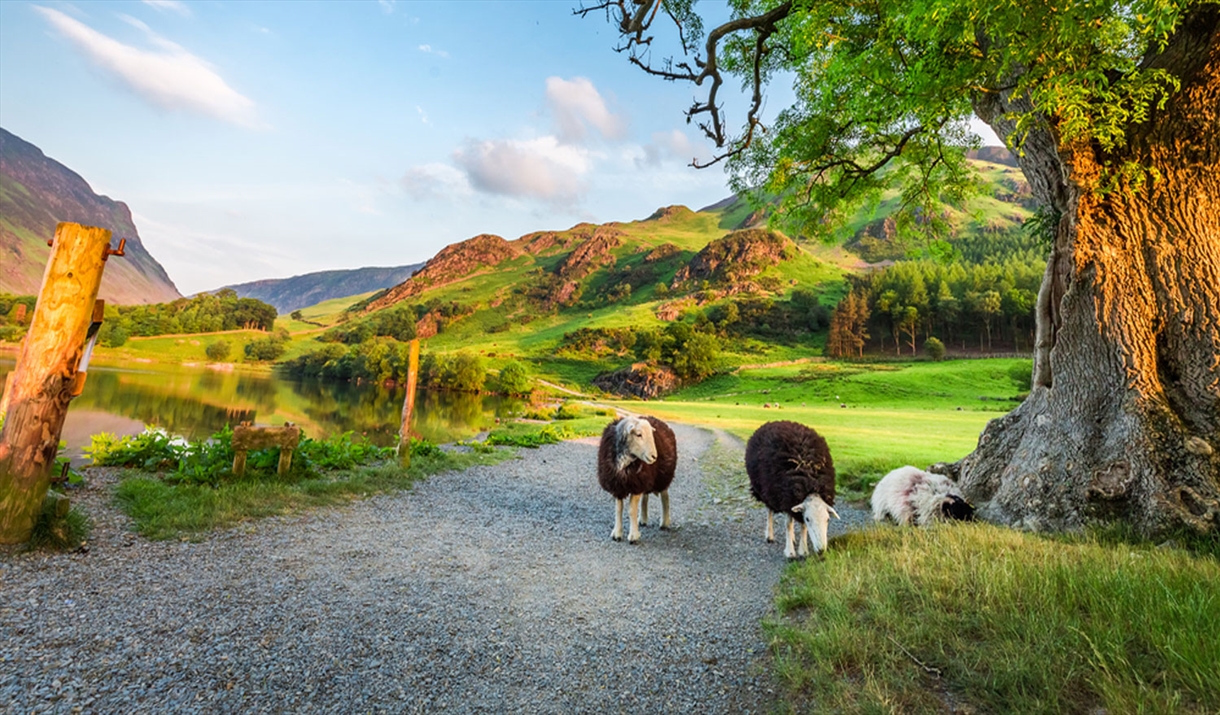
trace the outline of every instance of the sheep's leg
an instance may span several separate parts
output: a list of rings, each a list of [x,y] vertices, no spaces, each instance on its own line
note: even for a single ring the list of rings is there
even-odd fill
[[[630,531],[629,529],[628,541],[631,545],[637,543],[640,539],[639,522],[638,518],[639,510],[640,495],[631,495],[629,503]]]
[[[663,513],[660,529],[666,530],[670,528],[670,504],[668,490],[664,490],[660,495]]]
[[[614,512],[615,521],[611,536],[612,540],[617,541],[622,541],[622,518],[623,500],[616,498]]]
[[[769,510],[768,509],[766,517],[766,531],[765,535],[767,543],[775,543],[774,522],[774,513]]]
[[[802,520],[799,526],[800,531],[797,552],[800,557],[806,557],[809,553],[809,534],[807,524]]]
[[[787,523],[787,527],[785,555],[788,559],[795,559],[797,555],[795,547],[795,520],[789,516]]]
[[[647,526],[648,518],[648,504],[649,496],[646,492],[645,494],[640,495],[640,509],[639,526],[643,527]]]

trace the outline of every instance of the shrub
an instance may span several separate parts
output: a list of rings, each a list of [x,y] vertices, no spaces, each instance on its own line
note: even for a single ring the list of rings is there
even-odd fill
[[[586,415],[579,405],[577,405],[565,402],[555,411],[555,420],[569,420],[578,419]]]
[[[278,333],[271,336],[257,339],[245,345],[244,352],[247,358],[259,361],[274,361],[282,355],[285,349],[285,341]]]
[[[115,348],[123,346],[127,342],[129,335],[127,330],[120,324],[111,324],[111,327],[107,330],[104,324],[98,337],[100,342],[103,346]]]
[[[944,358],[946,351],[945,345],[937,337],[929,337],[924,344],[924,350],[928,357],[935,361],[939,361]]]
[[[508,395],[521,395],[528,394],[531,389],[532,382],[524,365],[517,361],[511,361],[501,368],[498,379],[498,389],[500,393]]]
[[[206,347],[205,352],[206,356],[211,360],[218,362],[223,361],[230,355],[231,345],[227,340],[218,340],[211,343]]]

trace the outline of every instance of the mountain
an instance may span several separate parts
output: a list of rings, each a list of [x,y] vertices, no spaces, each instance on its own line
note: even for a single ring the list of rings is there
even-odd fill
[[[236,292],[239,297],[248,297],[261,300],[272,305],[282,314],[337,298],[378,291],[398,284],[406,280],[425,264],[420,263],[394,267],[368,267],[356,269],[317,272],[281,279],[269,279],[227,286]]]
[[[115,248],[120,238],[127,238],[125,257],[108,260],[98,296],[108,302],[127,305],[170,301],[182,297],[164,269],[142,244],[127,205],[95,193],[81,176],[44,154],[39,148],[0,128],[0,291],[19,294],[37,294],[50,252],[47,241],[53,238],[57,223],[65,221],[111,229]]]
[[[697,211],[681,206],[662,207],[644,220],[600,224],[580,223],[566,230],[533,232],[512,240],[486,233],[446,246],[411,277],[348,308],[350,336],[387,334],[408,309],[415,317],[417,334],[443,350],[487,343],[489,356],[520,340],[550,354],[565,349],[553,340],[587,330],[617,330],[626,324],[656,328],[680,316],[734,304],[745,333],[752,329],[799,333],[811,310],[810,299],[832,308],[846,289],[846,274],[936,249],[975,264],[1034,254],[1037,239],[1020,229],[1032,212],[1028,186],[1006,151],[989,150],[972,159],[985,189],[963,205],[944,209],[947,228],[935,247],[923,239],[899,236],[890,217],[901,201],[897,194],[883,196],[879,205],[865,209],[848,222],[844,245],[834,246],[802,236],[787,236],[766,226],[772,204],[758,206],[734,196]],[[380,311],[393,311],[393,316],[377,317]]]

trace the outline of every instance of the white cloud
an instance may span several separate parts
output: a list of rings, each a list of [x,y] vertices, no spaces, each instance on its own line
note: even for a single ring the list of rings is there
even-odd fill
[[[421,107],[417,105],[416,109],[420,117],[421,122],[428,125],[429,121],[427,114]]]
[[[414,199],[421,200],[444,198],[458,198],[470,196],[473,192],[467,175],[460,170],[446,164],[432,163],[410,168],[400,180],[401,185]]]
[[[428,44],[422,44],[418,46],[419,51],[429,54],[434,54],[443,58],[448,58],[449,56],[447,51],[437,49]]]
[[[384,13],[388,15],[393,13],[395,8],[395,4],[396,0],[377,0]]]
[[[142,50],[115,40],[54,9],[36,6],[35,10],[42,14],[52,26],[96,65],[143,98],[162,108],[195,112],[246,127],[261,127],[256,115],[254,102],[229,86],[210,64],[176,44],[156,34],[143,23],[133,18],[124,18],[131,24],[144,31],[155,50]]]
[[[618,140],[626,136],[627,118],[609,111],[603,98],[588,78],[578,77],[568,80],[553,76],[546,79],[546,93],[547,101],[554,118],[559,136],[564,142],[575,142],[583,140],[587,132],[586,125],[590,125],[606,139]]]
[[[658,166],[666,160],[675,160],[688,164],[694,159],[706,160],[706,148],[692,143],[687,135],[682,131],[675,129],[668,132],[654,132],[651,137],[653,141],[642,146],[643,156],[636,156],[635,161],[637,168],[644,168],[648,166]]]
[[[179,0],[143,0],[143,3],[161,12],[167,11],[176,13],[184,17],[189,17],[192,15],[191,11],[184,3]]]
[[[582,178],[591,168],[591,155],[585,150],[560,143],[555,137],[546,136],[531,140],[471,140],[453,154],[454,160],[465,173],[474,188],[484,193],[521,198],[539,199],[558,204],[576,203],[587,188]]]

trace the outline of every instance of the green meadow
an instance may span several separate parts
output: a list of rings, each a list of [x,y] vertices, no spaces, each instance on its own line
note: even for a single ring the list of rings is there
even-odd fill
[[[611,404],[629,410],[652,414],[669,420],[724,430],[744,440],[763,422],[788,419],[810,426],[826,438],[835,462],[841,495],[848,499],[865,499],[875,483],[891,469],[907,464],[924,467],[936,462],[957,460],[972,451],[985,424],[1016,406],[1028,383],[1032,361],[1024,359],[982,359],[939,362],[855,363],[816,361],[776,367],[744,369],[714,377],[662,401],[615,401]]]

